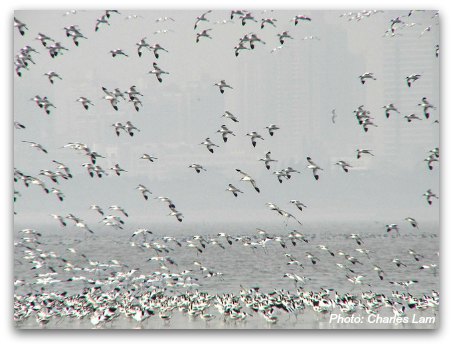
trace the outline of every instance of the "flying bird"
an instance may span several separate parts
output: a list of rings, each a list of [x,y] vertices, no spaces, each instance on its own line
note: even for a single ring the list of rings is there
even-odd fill
[[[316,164],[311,158],[312,157],[308,157],[306,158],[309,164],[308,163],[307,168],[312,170],[314,178],[317,180],[319,180],[318,170],[324,170]]]
[[[422,77],[420,74],[412,74],[406,77],[406,82],[409,88],[410,87],[411,87],[414,82]]]
[[[228,191],[232,192],[235,197],[239,196],[238,195],[237,193],[244,193],[233,185],[231,184],[229,184],[227,189],[225,190]]]
[[[365,73],[359,76],[359,78],[362,84],[365,84],[366,80],[369,79],[376,80],[375,76],[374,78],[374,73],[370,72],[365,72]]]
[[[236,169],[236,171],[240,173],[243,177],[242,176],[241,181],[246,181],[250,182],[254,189],[259,193],[260,193],[260,189],[257,186],[255,181],[251,176],[244,172],[239,169]]]
[[[201,145],[205,145],[209,151],[209,152],[214,153],[213,147],[219,147],[219,146],[213,143],[210,139],[211,138],[206,138],[204,142],[203,140],[203,142],[199,144]]]
[[[225,82],[225,80],[221,80],[220,82],[214,84],[214,86],[218,86],[220,91],[223,95],[224,92],[224,89],[227,88],[233,89],[232,87]]]
[[[209,22],[209,19],[206,18],[206,15],[212,12],[212,10],[207,10],[209,11],[205,12],[201,15],[196,17],[195,26],[194,24],[194,29],[196,29],[199,23],[202,22]]]
[[[249,136],[251,139],[251,141],[254,148],[256,145],[256,139],[259,139],[264,140],[264,138],[256,132],[254,130],[253,132],[247,133],[246,136]]]
[[[270,151],[265,154],[265,158],[258,159],[260,160],[258,161],[263,161],[265,164],[265,166],[269,171],[270,167],[269,163],[273,162],[277,162],[277,160],[275,160],[270,157],[271,153]]]
[[[153,66],[155,68],[148,72],[148,73],[156,75],[157,80],[161,83],[162,81],[161,75],[164,74],[168,74],[170,73],[163,70],[159,67],[158,66],[156,62],[155,63],[154,61]]]

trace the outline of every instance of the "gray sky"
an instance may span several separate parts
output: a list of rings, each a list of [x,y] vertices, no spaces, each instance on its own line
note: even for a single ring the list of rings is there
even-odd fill
[[[194,20],[202,11],[130,11],[111,16],[110,25],[94,31],[95,22],[103,11],[82,11],[74,15],[63,16],[64,11],[19,11],[14,14],[30,28],[23,37],[14,31],[14,53],[28,43],[41,53],[33,56],[36,63],[20,77],[14,76],[14,118],[28,127],[14,132],[14,166],[27,174],[37,175],[40,169],[55,169],[52,158],[70,166],[74,178],[58,185],[67,197],[64,202],[34,186],[27,189],[20,183],[14,186],[23,195],[15,204],[16,224],[51,223],[50,213],[78,215],[94,228],[101,228],[97,214],[87,208],[93,203],[106,208],[117,203],[129,211],[131,223],[161,224],[182,231],[186,225],[259,222],[280,223],[284,220],[266,207],[265,202],[273,202],[310,225],[332,221],[375,221],[398,224],[408,215],[425,222],[438,222],[438,201],[429,207],[421,195],[429,188],[439,193],[439,165],[430,172],[423,161],[431,148],[439,146],[439,125],[432,122],[439,118],[439,110],[433,111],[429,120],[407,123],[401,116],[413,113],[423,116],[418,104],[423,96],[439,107],[439,60],[435,58],[434,47],[439,41],[438,18],[432,19],[433,11],[418,12],[403,20],[417,25],[400,30],[402,36],[383,38],[392,18],[407,15],[408,11],[386,11],[357,22],[338,17],[345,11],[303,11],[313,20],[295,25],[288,20],[300,11],[277,11],[265,13],[255,10],[255,18],[273,17],[277,19],[277,29],[270,26],[260,29],[260,23],[213,24],[229,17],[229,11],[214,11],[207,16],[211,21],[193,29]],[[81,164],[88,161],[87,157],[61,146],[78,140],[107,157],[97,161],[105,169],[117,163],[129,172],[120,177],[90,178]],[[101,86],[126,90],[134,84],[142,94],[143,108],[137,113],[130,104],[121,101],[118,113],[104,100]],[[146,185],[155,196],[170,196],[185,217],[183,224],[168,216],[168,206],[153,199],[146,202],[134,188],[140,183]],[[35,38],[40,31],[61,42],[69,51],[53,59]],[[267,44],[256,44],[254,51],[243,51],[235,58],[233,48],[242,36],[253,31]],[[363,104],[379,126],[364,133],[352,111]],[[138,58],[135,44],[144,36],[150,44],[159,43],[168,50],[155,59],[150,51]],[[111,124],[129,120],[141,130],[133,138],[123,134],[117,139]],[[65,36],[63,26],[77,24],[87,40],[81,39],[78,48]],[[37,94],[48,97],[57,108],[47,115],[29,99]],[[288,166],[302,171],[281,184],[271,172]],[[241,168],[255,178],[261,190],[259,195],[234,171]],[[324,170],[316,182],[307,167],[306,156],[311,156]],[[155,60],[169,75],[163,75],[163,84],[147,73]],[[283,49],[271,54],[271,50],[280,45],[276,34],[288,29],[294,39],[285,41]],[[225,144],[216,132],[225,123],[236,135]],[[256,130],[266,139],[253,148],[245,133]],[[277,161],[268,172],[259,160],[268,150]],[[220,146],[213,155],[199,145],[207,136]],[[382,106],[393,102],[402,113],[386,119]],[[222,79],[234,87],[222,96],[213,84]],[[356,148],[370,148],[376,156],[356,160]],[[212,40],[203,38],[195,44],[195,32],[211,27]],[[378,80],[361,85],[358,76],[367,71],[373,72]],[[51,85],[43,73],[53,69],[64,78]],[[49,151],[47,155],[27,146],[22,140],[37,141]],[[348,160],[354,168],[347,174],[333,164],[338,160]],[[75,100],[82,95],[96,104],[87,111]],[[414,73],[423,74],[411,89],[405,83],[405,77]],[[301,213],[288,202],[297,198],[310,207]],[[245,192],[237,198],[225,190],[230,182]],[[239,124],[219,117],[227,109],[239,118]],[[198,174],[188,168],[191,163],[200,163],[209,171]],[[112,58],[108,51],[121,47],[129,56]],[[138,159],[145,152],[160,158],[154,164]],[[276,123],[281,129],[271,138],[264,127]],[[172,16],[176,22],[155,23],[155,18]],[[335,107],[338,117],[335,125],[331,121],[331,111]],[[130,14],[138,14],[144,18],[124,20]],[[160,29],[172,29],[168,34],[153,34]],[[301,40],[311,34],[321,40]],[[433,28],[420,37],[420,33],[430,24]],[[48,187],[56,186],[43,177]]]

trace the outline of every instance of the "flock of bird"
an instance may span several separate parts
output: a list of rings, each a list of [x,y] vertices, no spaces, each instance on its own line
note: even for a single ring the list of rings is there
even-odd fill
[[[188,237],[158,236],[146,228],[138,228],[131,234],[127,244],[144,256],[145,263],[155,262],[160,270],[152,272],[115,260],[101,261],[89,257],[77,249],[76,245],[96,236],[96,229],[71,212],[66,215],[50,214],[60,228],[67,228],[69,221],[85,232],[85,240],[76,240],[64,253],[49,249],[40,232],[32,227],[21,230],[15,244],[17,266],[31,267],[32,278],[16,279],[14,286],[27,294],[14,294],[14,319],[19,325],[32,317],[42,326],[60,318],[81,319],[88,317],[94,327],[106,327],[121,318],[143,325],[155,315],[169,324],[174,310],[192,319],[199,318],[207,322],[217,318],[225,322],[243,322],[253,316],[261,317],[269,324],[276,324],[282,311],[295,317],[310,309],[319,319],[326,314],[338,311],[349,316],[359,311],[372,314],[387,310],[400,317],[406,316],[406,307],[417,312],[438,312],[439,294],[436,290],[418,297],[407,290],[419,281],[412,277],[401,280],[387,273],[388,269],[410,268],[437,276],[437,264],[418,264],[426,256],[410,248],[406,252],[411,258],[400,260],[400,255],[378,266],[373,255],[377,250],[368,250],[360,234],[348,234],[346,238],[361,247],[347,252],[320,244],[315,246],[307,235],[296,229],[283,236],[258,228],[255,235],[232,235],[222,232],[212,236],[195,235]],[[274,247],[284,249],[283,261],[288,271],[281,276],[295,286],[293,291],[275,289],[267,293],[259,288],[241,288],[238,294],[212,294],[198,289],[204,281],[223,280],[227,275],[203,264],[199,259],[210,247],[227,252],[238,245],[256,252]],[[332,265],[333,272],[342,271],[344,282],[356,287],[373,287],[367,272],[376,273],[379,280],[400,287],[408,292],[395,291],[389,296],[371,289],[358,294],[350,293],[340,294],[334,290],[322,288],[318,291],[303,289],[312,279],[300,273],[307,267],[315,269],[320,263]],[[77,25],[63,27],[65,35],[76,47],[69,49],[50,36],[38,32],[35,38],[49,54],[51,59],[57,59],[73,49],[78,49],[100,30],[106,30],[121,12],[107,9],[94,23],[94,34],[89,35]],[[71,168],[52,158],[52,168],[41,169],[35,174],[14,167],[14,183],[21,183],[26,187],[39,186],[45,194],[53,194],[64,205],[65,195],[61,188],[49,187],[48,183],[58,185],[73,178]],[[87,160],[81,164],[91,178],[100,179],[108,175],[126,176],[128,172],[115,162],[110,168],[100,166],[109,155],[92,150],[93,146],[82,142],[70,142],[60,147],[82,154]],[[109,89],[101,85],[104,100],[117,112],[126,104],[131,104],[137,113],[142,109],[144,96],[134,84],[126,90],[119,88]],[[87,208],[99,217],[99,224],[126,233],[129,215],[125,207],[117,204],[105,207],[94,203]],[[278,28],[280,21],[271,17],[258,18],[258,14],[243,10],[233,10],[228,18],[213,24],[236,24],[249,27],[253,26],[261,30]],[[302,225],[301,214],[308,206],[299,199],[288,199],[288,203],[296,209],[291,213],[271,202],[266,203],[267,208],[278,215],[287,227],[292,220],[299,229]],[[259,194],[262,188],[253,176],[238,168],[232,168],[240,177],[238,187],[230,183],[225,190],[236,198],[249,193],[246,184]],[[15,55],[14,66],[17,77],[26,79],[26,73],[35,63],[32,56],[40,51],[27,44]],[[282,183],[296,174],[301,174],[301,168],[288,167],[277,170],[271,169],[278,161],[268,149],[259,161],[264,163],[264,168]],[[212,28],[207,28],[212,11],[206,11],[195,18],[193,30],[202,30],[195,34],[195,46],[202,40],[215,39]],[[244,135],[249,137],[253,148],[262,146],[268,136],[278,137],[281,126],[272,123],[265,127],[264,133],[257,129]],[[139,58],[151,51],[156,60],[170,52],[158,43],[151,45],[144,36],[135,44]],[[266,44],[255,32],[243,35],[233,50],[236,57],[243,51],[253,51],[257,43]],[[241,121],[228,110],[221,116],[232,125],[220,124],[218,131],[225,146],[231,137],[239,136],[231,126]],[[413,114],[400,117],[408,122],[428,120],[436,107],[424,96],[418,105],[424,117]],[[369,110],[362,104],[353,113],[364,132],[377,125]],[[141,130],[128,121],[112,123],[113,136],[140,136]],[[184,217],[173,198],[165,196],[152,197],[168,206],[168,215],[183,223]],[[58,110],[58,105],[45,96],[36,95],[30,99],[49,116]],[[388,36],[398,36],[400,31],[413,24],[405,20],[413,15],[413,10],[409,14],[392,19]],[[317,181],[322,180],[323,168],[316,163],[319,159],[306,156],[306,167]],[[172,255],[192,251],[196,258],[189,268],[182,269]],[[149,75],[155,75],[159,85],[172,76],[154,61]],[[366,11],[341,14],[350,21],[358,21],[384,11]],[[431,172],[439,159],[439,147],[429,150],[424,160]],[[287,19],[292,26],[308,25],[317,19],[299,14]],[[220,77],[214,85],[222,94],[235,93],[235,87]],[[275,34],[281,45],[273,49],[272,54],[284,47],[287,40],[294,40],[288,29]],[[366,72],[357,77],[364,88],[381,77],[372,72]],[[20,36],[28,38],[32,29],[15,17],[14,25]],[[44,73],[52,86],[65,83],[65,77],[54,71]],[[28,139],[19,140],[47,157],[50,151],[39,143]],[[73,101],[79,103],[83,112],[96,107],[89,97],[81,96]],[[138,198],[148,201],[153,194],[144,184],[137,182]],[[422,73],[415,73],[406,77],[407,88],[423,83]],[[400,237],[398,223],[389,223],[381,229],[394,238]],[[107,52],[115,59],[128,59],[131,53],[118,47]],[[214,155],[219,146],[209,136],[199,143]],[[401,114],[394,103],[383,106],[385,119]],[[203,163],[186,163],[186,169],[193,169],[196,174],[209,174]],[[136,159],[153,165],[160,160],[154,154],[144,153]],[[344,159],[333,163],[349,175],[355,169]],[[356,148],[357,161],[364,156],[375,157],[370,148]],[[69,284],[80,283],[81,293],[70,294],[64,287]],[[430,206],[438,196],[429,189],[422,196]],[[414,217],[401,218],[415,231],[420,225]],[[159,17],[154,22],[176,22],[172,17]],[[24,124],[14,121],[14,128],[19,131],[27,128]],[[22,195],[15,185],[14,202]],[[127,15],[126,20],[144,18],[139,15]],[[73,16],[81,11],[67,11],[63,16]],[[307,260],[289,253],[290,247]],[[162,34],[175,31],[166,28],[154,34]],[[337,116],[334,108],[331,119],[334,124]],[[316,36],[307,36],[302,39],[321,39]],[[435,58],[440,54],[436,45]]]
[[[28,294],[15,293],[14,319],[17,324],[25,324],[31,317],[42,327],[65,319],[78,319],[84,327],[111,328],[117,323],[144,328],[154,315],[168,326],[173,315],[180,314],[192,320],[200,319],[207,322],[215,319],[223,324],[244,324],[249,320],[262,320],[268,324],[286,323],[281,321],[281,314],[286,313],[295,318],[292,323],[297,324],[298,315],[314,315],[315,319],[322,321],[325,315],[338,312],[348,316],[358,313],[407,316],[406,308],[417,314],[437,313],[439,302],[439,294],[436,290],[421,296],[411,294],[408,289],[419,282],[415,279],[397,281],[392,269],[408,268],[437,276],[437,264],[419,264],[426,256],[412,249],[380,266],[376,264],[376,251],[365,248],[371,235],[364,237],[352,233],[346,237],[351,244],[356,244],[355,255],[320,244],[314,245],[317,236],[293,231],[284,237],[258,228],[255,235],[233,236],[223,232],[210,236],[197,235],[185,237],[157,236],[150,230],[141,228],[131,233],[128,244],[139,251],[145,264],[154,263],[160,267],[152,272],[147,269],[148,265],[136,267],[105,255],[103,260],[90,257],[81,252],[76,245],[82,245],[80,240],[60,254],[52,250],[41,233],[33,229],[21,229],[21,239],[14,244],[22,252],[22,260],[16,259],[19,265],[28,264],[36,271],[43,270],[35,275],[33,281],[16,280],[14,285]],[[202,290],[202,285],[217,279],[220,285],[228,280],[228,276],[208,264],[209,258],[202,260],[201,255],[205,252],[232,252],[240,246],[250,256],[278,254],[280,248],[285,252],[282,257],[273,258],[289,269],[282,276],[294,290],[275,289],[266,293],[257,286],[248,288],[242,286],[238,294],[212,294]],[[317,291],[305,289],[312,278],[298,274],[310,267],[315,274],[320,265],[326,263],[337,268],[351,286],[351,292],[340,294],[337,290],[321,288]],[[389,295],[372,290],[373,279],[363,273],[363,267],[376,274],[376,279],[382,281],[389,277],[394,280],[388,282],[397,288]],[[184,248],[193,250],[194,260],[183,265],[176,257],[184,252]],[[126,218],[128,213],[118,206],[112,206],[108,209],[120,211]],[[103,209],[93,204],[92,209],[104,216]],[[412,227],[419,227],[413,219],[407,218]],[[353,288],[370,288],[354,294]],[[304,254],[305,261],[294,254]],[[388,225],[389,229],[396,229],[395,225]]]

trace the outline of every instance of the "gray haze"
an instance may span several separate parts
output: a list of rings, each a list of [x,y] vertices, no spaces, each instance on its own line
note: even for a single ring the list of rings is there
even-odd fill
[[[207,16],[211,20],[194,30],[195,17],[203,11],[122,11],[121,15],[112,14],[109,25],[94,31],[95,23],[103,11],[81,11],[75,15],[63,16],[64,11],[16,11],[14,15],[29,27],[24,36],[14,31],[14,54],[27,43],[41,52],[33,56],[36,63],[20,77],[14,76],[14,119],[27,127],[14,133],[14,166],[26,174],[37,176],[40,169],[55,170],[52,158],[70,166],[74,178],[58,185],[66,197],[64,202],[34,186],[26,189],[20,181],[14,186],[22,195],[15,204],[15,224],[30,227],[43,223],[53,223],[49,213],[64,214],[72,213],[83,219],[95,230],[102,229],[98,214],[88,209],[92,203],[106,208],[114,204],[124,207],[130,216],[128,221],[148,227],[160,225],[181,233],[189,225],[205,228],[209,225],[260,225],[271,222],[284,228],[284,219],[266,207],[265,202],[273,202],[299,217],[306,226],[342,221],[377,222],[377,229],[388,223],[402,223],[405,217],[411,216],[424,223],[436,226],[439,218],[439,201],[429,207],[422,195],[429,188],[439,194],[439,165],[431,172],[424,161],[430,149],[439,146],[439,124],[432,124],[439,116],[439,60],[435,56],[435,45],[439,43],[439,27],[433,11],[417,12],[405,20],[421,24],[400,30],[401,36],[383,37],[392,19],[409,11],[387,11],[356,22],[339,16],[345,11],[278,11],[263,13],[256,9],[255,18],[273,17],[278,19],[277,28],[256,23],[213,24],[229,17],[229,11],[214,11]],[[69,142],[82,142],[106,157],[96,163],[107,169],[117,163],[128,172],[118,177],[112,173],[106,178],[91,178],[80,164],[90,161],[88,157],[62,146]],[[126,90],[134,84],[142,94],[143,108],[137,113],[129,102],[120,101],[118,113],[104,100],[101,86]],[[166,205],[153,199],[145,201],[135,187],[141,182],[156,196],[170,196],[185,217],[182,223],[170,216]],[[45,33],[70,50],[53,59],[35,38],[39,32]],[[235,58],[233,46],[248,32],[254,32],[267,43],[257,43],[254,51],[243,51]],[[378,124],[365,134],[352,112],[362,103]],[[155,59],[151,51],[138,58],[135,44],[144,36],[150,44],[159,43],[168,50]],[[110,124],[129,120],[141,130],[133,137],[123,134],[118,138]],[[47,96],[57,108],[48,115],[29,99],[36,95]],[[271,172],[288,166],[302,171],[281,184]],[[77,48],[62,27],[77,24],[87,40],[81,39]],[[427,121],[417,105],[425,95],[437,108]],[[248,182],[240,182],[236,167],[255,177],[261,193],[256,193]],[[323,169],[317,182],[306,167],[308,155]],[[294,38],[285,42],[283,49],[270,53],[279,43],[276,34],[288,29]],[[163,84],[148,74],[154,61],[170,75],[163,75]],[[236,135],[224,143],[216,131],[225,123]],[[259,160],[268,150],[277,161],[268,172]],[[382,106],[393,102],[402,113],[386,119]],[[253,148],[246,133],[257,130],[266,139]],[[312,22],[300,22],[296,27],[288,20],[300,13],[311,16]],[[356,148],[371,148],[376,157],[355,158]],[[220,147],[212,155],[201,143],[207,136]],[[54,69],[64,79],[51,85],[44,73]],[[357,77],[367,71],[374,72],[377,79],[362,85]],[[38,141],[50,152],[46,155],[20,141]],[[334,164],[338,159],[350,162],[354,168],[347,174]],[[210,27],[212,40],[202,38],[195,44],[195,33]],[[222,79],[234,87],[222,95],[214,84]],[[96,104],[87,111],[75,100],[83,95]],[[245,192],[237,198],[225,190],[230,182]],[[290,199],[300,199],[309,207],[302,212],[289,204]],[[405,77],[415,73],[423,75],[411,88],[407,87]],[[423,117],[423,121],[408,123],[401,117],[413,113]],[[121,47],[130,57],[112,57],[108,51]],[[239,124],[220,117],[227,109],[239,118]],[[138,159],[144,152],[159,157],[154,164]],[[281,129],[271,138],[264,127],[276,123]],[[208,170],[199,174],[187,167],[193,163],[201,164]],[[156,23],[155,19],[162,16],[174,17],[175,22]],[[140,14],[143,18],[125,20],[129,14]],[[153,34],[160,29],[173,29],[168,34]],[[332,108],[338,115],[335,125],[331,120]],[[301,40],[311,34],[321,40]],[[428,24],[433,29],[419,37]],[[42,177],[48,188],[56,185]]]

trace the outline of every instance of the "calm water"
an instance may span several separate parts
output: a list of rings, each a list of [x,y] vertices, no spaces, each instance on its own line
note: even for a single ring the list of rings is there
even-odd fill
[[[76,271],[63,271],[60,260],[49,258],[48,263],[59,273],[55,278],[63,281],[45,286],[45,290],[58,292],[67,291],[69,295],[80,293],[83,287],[81,281],[65,282],[71,276],[84,276],[96,279],[106,278],[112,272],[139,269],[134,275],[149,275],[156,271],[178,273],[184,270],[192,270],[193,282],[199,285],[198,289],[212,294],[225,293],[238,293],[241,287],[259,287],[263,293],[276,289],[295,290],[295,282],[282,276],[287,272],[310,278],[303,286],[306,290],[318,291],[322,288],[333,289],[339,293],[359,293],[370,290],[390,296],[394,290],[405,291],[403,287],[392,285],[388,281],[399,281],[418,280],[415,284],[409,287],[409,291],[413,296],[431,295],[432,290],[439,291],[439,275],[431,270],[419,270],[420,266],[426,264],[439,264],[439,240],[436,233],[416,230],[392,237],[384,232],[379,233],[363,231],[359,233],[364,243],[360,246],[348,237],[349,233],[322,230],[304,233],[309,243],[299,241],[294,247],[286,237],[288,232],[284,230],[280,233],[286,243],[286,249],[274,241],[267,241],[266,247],[258,246],[254,249],[235,240],[230,246],[224,238],[218,238],[225,248],[210,244],[200,253],[186,246],[187,235],[176,237],[184,246],[179,246],[172,242],[164,243],[161,235],[151,235],[145,240],[149,243],[158,242],[172,248],[168,254],[177,264],[173,265],[166,263],[168,270],[162,269],[157,261],[146,261],[156,255],[156,251],[131,245],[130,236],[133,231],[113,231],[86,235],[69,227],[67,231],[48,230],[41,233],[39,248],[45,253],[53,251],[58,257],[62,257],[79,267],[90,267],[86,259],[101,263],[96,272]],[[281,317],[276,325],[269,325],[260,317],[251,317],[245,322],[223,322],[221,318],[208,322],[196,318],[191,320],[176,313],[168,324],[161,321],[157,315],[142,325],[125,318],[117,319],[105,328],[265,328],[433,328],[428,324],[368,324],[365,314],[365,322],[361,324],[340,324],[329,322],[329,317],[322,317],[306,309],[302,315]],[[16,246],[15,251],[15,277],[28,283],[36,281],[35,274],[50,272],[47,268],[31,270],[30,260],[23,259],[25,247]],[[47,328],[92,328],[89,320],[74,320],[68,318],[50,322]],[[347,280],[345,271],[337,267],[335,263],[342,263],[353,269],[355,275],[365,275],[364,285],[354,285]],[[339,254],[332,256],[316,246],[324,244],[335,253],[340,250],[357,258],[362,264],[352,264]],[[194,263],[195,260],[214,272],[220,272],[224,275],[206,278],[207,271],[202,272]],[[40,285],[33,284],[30,288],[27,284],[16,288],[16,294],[24,295],[33,289],[39,291]],[[294,265],[287,265],[287,252],[302,263],[304,268]],[[167,288],[166,295],[176,295],[191,288]],[[20,325],[25,328],[39,328],[33,318]],[[424,256],[418,262],[407,252],[411,248]],[[378,265],[384,270],[384,280],[380,280],[372,265]],[[306,252],[310,252],[321,260],[313,265],[306,257]],[[112,259],[118,260],[124,267],[103,267]],[[391,261],[398,257],[407,267],[397,267]],[[249,234],[253,242],[259,241],[260,237],[252,230]],[[369,256],[356,252],[356,247],[370,250]],[[415,319],[422,315],[433,316],[431,309],[422,313],[418,312]],[[133,239],[139,245],[144,239],[139,235]],[[383,308],[381,314],[393,315],[391,310]],[[74,248],[78,253],[71,253],[66,248]],[[274,236],[279,234],[268,230],[269,235]],[[16,233],[16,241],[20,241],[20,235]],[[412,322],[412,311],[408,316]],[[205,238],[218,237],[214,234]],[[154,283],[159,287],[163,283]],[[106,286],[106,290],[114,288]]]

